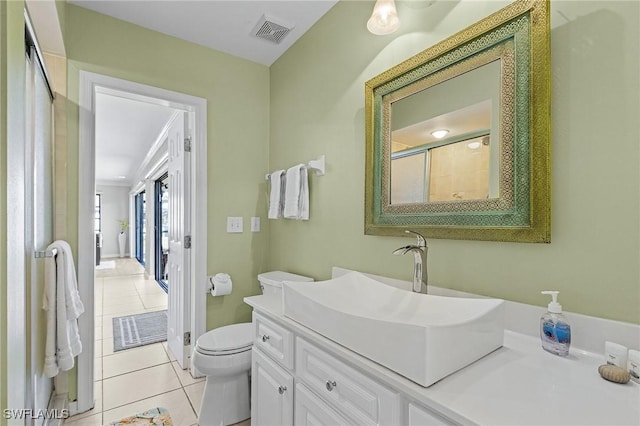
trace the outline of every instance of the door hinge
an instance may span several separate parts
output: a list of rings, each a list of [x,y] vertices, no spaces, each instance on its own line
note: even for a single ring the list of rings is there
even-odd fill
[[[186,249],[190,249],[191,247],[192,242],[191,241],[191,237],[190,235],[186,235],[184,238],[184,248]]]
[[[186,137],[184,140],[184,151],[187,152],[191,152],[191,137]]]
[[[189,332],[185,332],[183,336],[183,342],[185,346],[190,345],[191,343],[191,333]]]

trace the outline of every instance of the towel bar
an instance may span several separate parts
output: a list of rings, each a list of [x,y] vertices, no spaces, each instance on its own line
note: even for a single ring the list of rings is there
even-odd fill
[[[317,160],[310,160],[307,165],[308,168],[311,169],[315,170],[317,176],[321,176],[325,174],[325,155],[321,155]],[[265,176],[265,180],[269,180],[270,176],[270,174],[266,174]]]
[[[53,249],[50,251],[35,251],[34,253],[34,257],[37,258],[44,258],[55,257],[57,254],[57,249]]]

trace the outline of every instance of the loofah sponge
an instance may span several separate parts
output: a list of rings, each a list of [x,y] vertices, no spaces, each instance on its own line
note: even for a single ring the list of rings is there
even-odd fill
[[[609,381],[622,384],[626,384],[630,380],[630,376],[629,372],[617,366],[613,365],[606,364],[598,367],[598,371],[603,378]]]

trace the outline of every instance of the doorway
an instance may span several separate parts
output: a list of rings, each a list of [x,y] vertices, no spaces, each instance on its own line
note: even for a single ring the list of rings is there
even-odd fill
[[[192,200],[187,209],[185,218],[190,226],[187,230],[190,236],[194,255],[186,257],[185,272],[180,289],[184,291],[179,314],[183,316],[184,333],[190,333],[194,340],[205,331],[206,317],[206,300],[199,296],[206,292],[206,254],[207,250],[206,205],[207,196],[206,187],[206,137],[207,133],[206,118],[206,100],[196,97],[97,74],[80,71],[80,98],[78,205],[78,279],[81,298],[86,308],[85,313],[79,320],[80,335],[83,342],[92,342],[94,337],[94,265],[95,247],[93,226],[95,186],[95,136],[94,132],[95,114],[95,96],[99,93],[130,97],[135,100],[169,106],[186,112],[185,129],[190,141],[191,168],[185,175]],[[78,373],[77,402],[70,407],[72,413],[88,411],[94,406],[93,371],[94,348],[90,344],[78,358]],[[129,227],[129,240],[133,239],[134,227]]]

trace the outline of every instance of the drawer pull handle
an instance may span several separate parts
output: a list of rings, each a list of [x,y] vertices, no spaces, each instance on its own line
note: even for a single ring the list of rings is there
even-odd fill
[[[327,381],[326,383],[326,387],[327,391],[331,392],[336,386],[337,385],[335,381]]]
[[[262,336],[262,340],[263,342],[267,342],[270,338],[270,336],[265,334],[265,335]]]
[[[278,391],[280,395],[284,394],[284,393],[287,389],[287,387],[282,385],[278,387]]]

